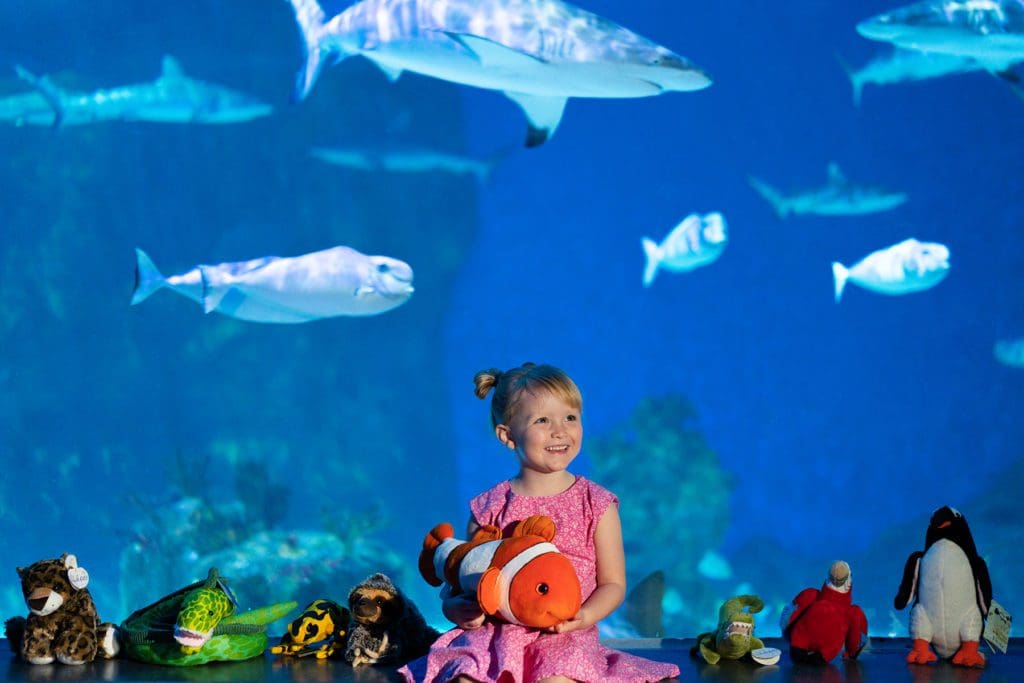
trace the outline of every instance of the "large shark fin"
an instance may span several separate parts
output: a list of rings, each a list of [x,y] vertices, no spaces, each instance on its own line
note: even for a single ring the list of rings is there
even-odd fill
[[[180,64],[173,56],[166,55],[162,58],[161,73],[161,79],[172,80],[177,80],[184,79],[186,76]]]
[[[520,72],[525,68],[533,68],[546,62],[539,58],[478,35],[452,32],[445,32],[448,37],[461,45],[481,63],[481,65],[490,69],[505,68]]]
[[[846,179],[839,166],[836,162],[829,162],[827,169],[827,173],[828,183],[831,185],[842,185],[846,183]]]
[[[304,99],[311,90],[321,70],[325,64],[325,58],[331,55],[331,50],[320,47],[320,39],[324,30],[325,15],[317,0],[290,0],[301,35],[304,53],[304,66],[298,73],[295,87],[292,96],[293,102],[298,102]]]
[[[15,70],[19,78],[29,84],[38,91],[54,111],[54,118],[53,127],[58,128],[62,124],[64,117],[64,111],[62,99],[63,95],[62,91],[56,86],[46,77],[38,77],[19,65],[15,65]]]
[[[518,104],[528,119],[529,127],[525,147],[536,147],[541,145],[553,135],[561,120],[567,100],[565,97],[539,96],[505,91],[504,94]]]
[[[396,82],[401,76],[403,72],[403,69],[396,67],[387,66],[375,61],[374,62],[385,75],[391,83]]]

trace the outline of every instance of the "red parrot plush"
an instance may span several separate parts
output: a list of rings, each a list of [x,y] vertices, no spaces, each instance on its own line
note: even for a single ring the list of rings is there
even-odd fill
[[[828,662],[836,658],[845,648],[846,658],[855,659],[867,642],[867,619],[861,608],[852,604],[852,578],[849,566],[846,562],[838,561],[831,565],[828,577],[820,590],[808,588],[800,592],[783,613],[781,626],[784,636],[790,644],[790,657],[796,661],[809,661]]]

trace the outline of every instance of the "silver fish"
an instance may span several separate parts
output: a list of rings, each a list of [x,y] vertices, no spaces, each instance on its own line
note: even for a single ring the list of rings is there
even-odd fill
[[[708,75],[681,56],[609,20],[559,0],[362,0],[328,19],[317,0],[290,0],[303,40],[306,58],[295,89],[296,100],[304,98],[313,86],[323,65],[359,54],[371,60],[393,80],[406,70],[457,83],[502,92],[520,106],[530,123],[526,146],[542,145],[557,129],[568,97],[632,98],[705,88],[712,83]]]
[[[852,282],[868,290],[884,294],[897,295],[927,290],[935,286],[947,276],[950,268],[948,247],[940,243],[924,242],[911,238],[887,248],[873,252],[849,268],[838,262],[832,263],[835,300],[839,302],[847,282]]]
[[[728,238],[725,219],[720,213],[712,212],[702,216],[695,213],[684,218],[666,237],[660,245],[646,237],[642,238],[642,245],[645,256],[645,267],[643,277],[643,285],[647,287],[651,285],[659,269],[663,269],[675,272],[685,272],[711,263],[719,257],[726,247]]]
[[[49,106],[49,111],[41,112],[35,107],[31,115],[22,116],[17,122],[36,125],[61,126],[73,126],[113,120],[170,123],[222,124],[243,122],[270,114],[272,107],[246,94],[217,85],[193,79],[187,76],[173,57],[164,56],[160,76],[151,82],[100,90],[90,93],[69,92],[58,87],[46,77],[36,76],[20,66],[16,68],[18,75],[37,90]]]
[[[788,196],[766,183],[752,176],[748,178],[751,185],[758,193],[772,205],[778,215],[783,218],[790,214],[812,214],[832,216],[841,215],[858,215],[890,210],[907,201],[907,194],[870,186],[853,184],[846,179],[836,163],[831,163],[828,167],[828,176],[826,185],[822,187],[798,192]]]
[[[440,172],[456,175],[471,175],[481,182],[487,181],[495,166],[505,155],[503,154],[484,159],[479,159],[466,156],[419,148],[393,149],[376,149],[345,147],[315,147],[309,152],[312,156],[329,164],[351,169],[367,171],[383,171],[397,173],[415,173]]]
[[[132,306],[142,302],[158,289],[168,288],[202,305],[206,313],[216,312],[244,320],[269,323],[298,323],[336,316],[371,316],[391,310],[406,302],[413,293],[413,270],[405,262],[385,256],[367,256],[349,247],[339,246],[301,256],[285,258],[271,256],[247,261],[198,266],[186,272],[165,278],[142,249],[136,249],[137,261]]]
[[[982,65],[970,57],[897,48],[877,56],[858,68],[852,68],[840,59],[852,85],[854,103],[859,106],[863,88],[866,84],[887,85],[913,81],[919,81],[984,69]]]
[[[1019,0],[925,0],[883,13],[858,23],[856,29],[864,37],[893,44],[904,48],[971,58],[988,70],[999,73],[1024,60],[1024,4]]]

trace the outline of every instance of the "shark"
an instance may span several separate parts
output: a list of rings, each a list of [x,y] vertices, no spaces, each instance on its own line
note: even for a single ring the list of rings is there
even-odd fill
[[[772,205],[779,217],[784,218],[790,214],[812,214],[830,216],[867,214],[890,210],[904,203],[908,198],[905,193],[893,191],[878,187],[854,184],[848,181],[837,164],[833,162],[828,165],[827,182],[824,186],[795,193],[787,196],[768,184],[752,176],[748,178],[751,185],[758,193]]]
[[[970,58],[986,69],[1014,81],[1019,80],[1008,69],[1024,60],[1024,3],[1020,0],[926,0],[897,8],[862,21],[855,26],[858,33],[868,39],[891,43],[899,47],[921,51]]]
[[[0,120],[12,120],[17,123],[58,127],[82,125],[106,121],[142,121],[166,123],[228,124],[245,122],[272,113],[271,106],[249,95],[219,85],[190,78],[174,57],[163,56],[161,73],[154,81],[100,90],[91,93],[71,92],[58,87],[47,76],[38,76],[20,66],[15,67],[19,77],[32,86],[49,107],[43,111],[36,100],[25,100],[33,105],[20,116],[6,116],[0,108]]]
[[[706,72],[678,54],[610,20],[559,0],[361,0],[329,18],[317,0],[289,0],[302,37],[305,59],[297,79],[294,98],[298,102],[310,93],[324,65],[360,55],[372,61],[394,82],[405,70],[463,85],[503,92],[521,108],[528,122],[526,147],[542,146],[558,129],[568,98],[640,98],[669,92],[701,90],[713,82]]]
[[[483,159],[425,148],[405,148],[379,149],[356,147],[315,147],[310,150],[310,155],[326,163],[340,167],[363,171],[380,171],[409,174],[438,172],[453,175],[471,175],[481,182],[487,181],[495,166],[508,154],[500,152]]]
[[[866,84],[885,85],[914,81],[918,81],[980,70],[985,68],[971,57],[933,52],[923,52],[916,50],[901,48],[895,48],[879,55],[857,68],[850,67],[841,57],[839,59],[851,82],[854,104],[859,106],[863,89]]]

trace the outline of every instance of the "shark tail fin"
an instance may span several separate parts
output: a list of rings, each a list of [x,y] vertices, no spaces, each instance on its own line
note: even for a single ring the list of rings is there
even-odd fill
[[[849,270],[842,264],[838,262],[833,262],[832,266],[834,281],[834,290],[835,302],[839,304],[844,289],[849,276]]]
[[[840,53],[836,50],[835,56],[847,75],[851,83],[853,94],[854,105],[859,107],[861,100],[861,96],[864,83],[857,75],[857,73]]]
[[[295,87],[292,97],[293,102],[298,102],[304,99],[312,89],[325,63],[325,59],[332,51],[321,46],[321,39],[326,18],[318,0],[289,0],[295,15],[296,22],[302,36],[304,55],[304,64],[298,73]]]
[[[40,93],[47,103],[54,110],[54,118],[53,127],[58,128],[62,124],[64,117],[64,109],[61,90],[56,86],[46,77],[39,77],[20,66],[16,64],[15,71],[20,79],[30,85]]]
[[[662,257],[660,247],[651,239],[644,237],[642,240],[642,245],[645,256],[645,267],[643,277],[643,283],[644,287],[649,287],[652,283],[657,273]]]
[[[784,218],[789,214],[790,208],[788,203],[779,191],[767,184],[752,176],[748,176],[748,182],[761,196],[771,204],[779,217]]]
[[[147,299],[152,293],[166,285],[166,280],[148,256],[143,250],[135,248],[137,261],[135,272],[135,281],[132,294],[131,305],[135,305]]]

